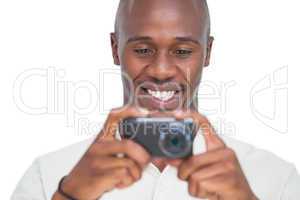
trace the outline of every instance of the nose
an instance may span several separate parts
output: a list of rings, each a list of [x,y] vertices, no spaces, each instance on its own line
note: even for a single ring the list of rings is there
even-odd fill
[[[158,81],[156,82],[161,82],[170,81],[176,76],[177,72],[177,68],[175,64],[173,63],[172,59],[168,53],[164,52],[160,52],[162,53],[158,53],[154,59],[153,59],[151,64],[149,65],[147,69],[147,73],[152,79]]]

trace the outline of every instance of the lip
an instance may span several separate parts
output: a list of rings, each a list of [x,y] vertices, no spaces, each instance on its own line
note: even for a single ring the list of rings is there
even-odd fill
[[[179,97],[179,93],[181,92],[177,91],[176,91],[172,98],[168,100],[164,101],[155,97],[156,96],[153,96],[147,92],[143,89],[143,94],[147,96],[152,97],[150,98],[154,100],[152,101],[156,101],[158,104],[162,105],[166,105],[173,101],[177,98]]]
[[[180,83],[175,82],[171,82],[163,84],[155,84],[151,82],[147,81],[148,82],[143,82],[140,87],[141,88],[144,90],[151,89],[149,90],[156,91],[175,91],[175,93],[178,93],[183,90],[183,88]]]
[[[157,85],[153,83],[148,83],[144,82],[140,88],[137,94],[138,95],[137,100],[138,98],[139,104],[143,107],[145,107],[151,110],[174,110],[180,106],[183,98],[184,90],[177,82],[176,84],[170,83],[161,85]],[[175,91],[175,92],[174,96],[170,99],[164,101],[155,97],[150,94],[149,94],[147,90],[158,91],[162,92],[165,91]]]

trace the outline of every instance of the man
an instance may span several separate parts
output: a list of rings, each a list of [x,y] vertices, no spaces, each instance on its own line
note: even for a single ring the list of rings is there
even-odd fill
[[[122,108],[113,109],[108,116],[103,128],[97,137],[88,140],[47,155],[38,158],[28,170],[18,185],[12,197],[13,200],[51,199],[56,200],[74,199],[85,200],[101,199],[106,200],[131,199],[148,200],[182,199],[239,200],[296,200],[300,199],[300,178],[294,166],[283,161],[271,154],[248,145],[223,136],[218,136],[206,118],[198,112],[197,93],[203,70],[209,63],[213,39],[210,35],[210,21],[207,5],[204,0],[121,0],[117,15],[115,32],[111,34],[112,51],[115,64],[121,66],[123,77],[124,104]],[[197,134],[194,143],[194,148],[200,145],[199,138],[204,137],[207,151],[200,153],[196,153],[185,159],[171,160],[153,157],[140,145],[132,141],[120,138],[117,128],[121,120],[130,117],[152,117],[155,116],[171,116],[178,119],[191,118],[204,131],[203,135]]]

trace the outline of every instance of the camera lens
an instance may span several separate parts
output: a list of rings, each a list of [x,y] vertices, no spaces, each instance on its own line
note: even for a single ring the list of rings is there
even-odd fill
[[[186,134],[185,131],[184,125],[179,123],[170,124],[170,126],[167,130],[162,130],[160,131],[159,146],[162,152],[169,157],[176,158],[183,157],[189,153],[192,141],[191,136],[190,134]]]

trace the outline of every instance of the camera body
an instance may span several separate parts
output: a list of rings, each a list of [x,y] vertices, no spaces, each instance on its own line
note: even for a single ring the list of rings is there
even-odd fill
[[[119,130],[121,137],[126,139],[130,139],[134,141],[144,147],[152,156],[157,157],[164,157],[173,159],[178,158],[184,158],[192,155],[193,149],[193,144],[195,133],[195,128],[192,119],[177,120],[174,118],[127,118],[122,121],[119,125]]]

